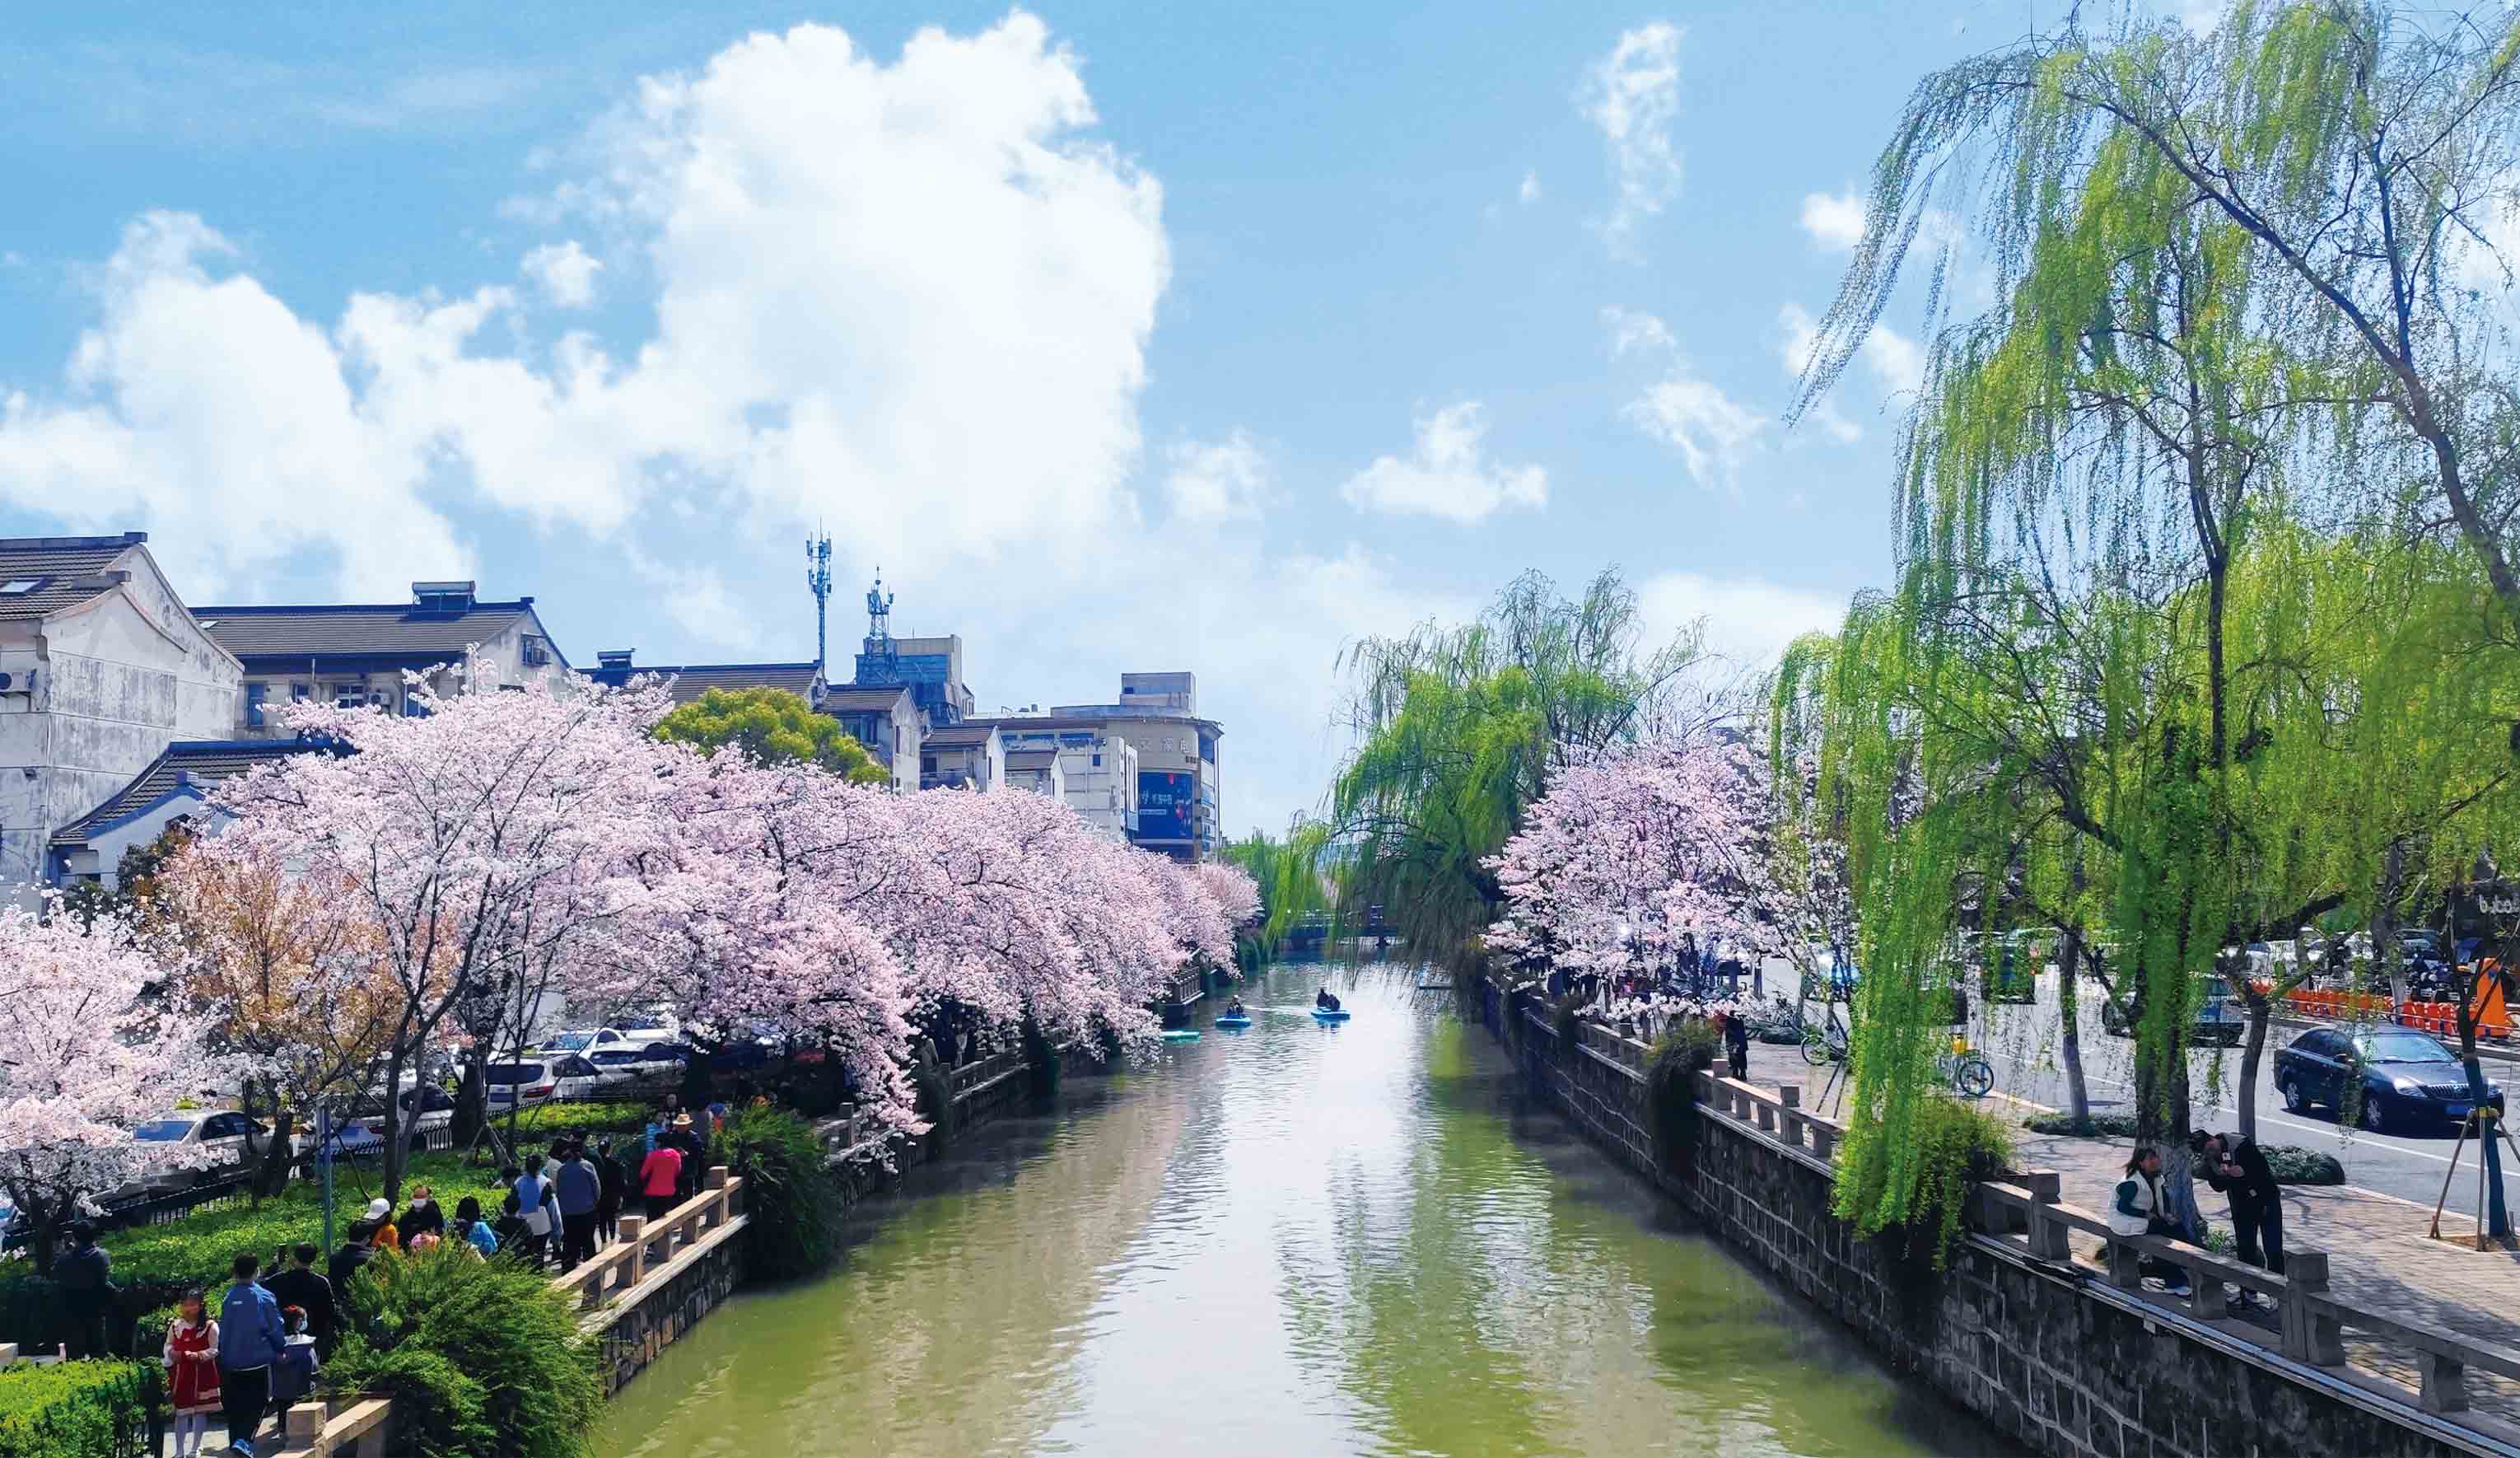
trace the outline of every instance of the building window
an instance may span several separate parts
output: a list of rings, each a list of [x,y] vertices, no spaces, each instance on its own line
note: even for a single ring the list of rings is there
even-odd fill
[[[1093,767],[1101,767],[1102,760],[1102,754],[1098,752],[1091,755],[1091,762]]]
[[[521,638],[521,661],[525,666],[545,666],[552,661],[547,641],[537,636],[526,635]]]
[[[290,688],[292,703],[305,703],[312,697],[312,691],[310,685],[299,683],[292,683]]]
[[[248,727],[266,727],[265,706],[268,686],[262,683],[248,683],[244,686],[245,698],[244,722]]]
[[[335,684],[332,691],[333,704],[338,709],[354,709],[365,706],[366,698],[363,686],[355,683]]]

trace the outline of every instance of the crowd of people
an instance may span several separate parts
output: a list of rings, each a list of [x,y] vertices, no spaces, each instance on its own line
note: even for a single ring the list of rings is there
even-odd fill
[[[450,1218],[428,1184],[415,1184],[399,1212],[387,1199],[373,1198],[330,1255],[312,1242],[280,1249],[267,1263],[255,1253],[239,1253],[214,1312],[207,1292],[188,1293],[158,1353],[167,1372],[176,1458],[202,1453],[211,1413],[222,1415],[232,1451],[251,1458],[265,1423],[305,1397],[352,1318],[346,1296],[352,1282],[379,1259],[451,1247],[475,1258],[501,1257],[564,1273],[593,1258],[617,1238],[620,1215],[633,1199],[649,1220],[660,1217],[695,1196],[729,1106],[713,1102],[696,1118],[668,1095],[637,1137],[566,1135],[502,1168],[497,1211],[472,1195],[460,1199]],[[70,1247],[54,1267],[70,1329],[63,1353],[72,1359],[110,1354],[106,1329],[115,1294],[111,1254],[98,1244],[94,1224],[80,1220],[69,1227]]]

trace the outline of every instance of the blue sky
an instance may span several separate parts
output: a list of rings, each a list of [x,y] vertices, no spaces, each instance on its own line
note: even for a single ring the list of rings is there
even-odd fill
[[[399,15],[99,5],[18,23],[0,43],[0,530],[143,529],[191,601],[395,600],[412,577],[477,576],[487,594],[532,593],[572,660],[630,645],[646,662],[811,657],[799,539],[819,521],[836,540],[835,641],[853,646],[876,564],[899,594],[896,630],[960,631],[981,706],[1108,700],[1123,669],[1193,668],[1224,741],[1228,828],[1274,827],[1317,797],[1333,756],[1334,656],[1352,637],[1470,611],[1525,567],[1573,582],[1617,563],[1666,628],[1706,613],[1716,641],[1757,658],[1886,574],[1887,452],[1913,357],[1894,332],[1849,373],[1824,417],[1784,433],[1794,314],[1826,306],[1856,215],[1845,202],[1921,72],[2022,33],[2027,7],[694,7],[649,20],[588,5],[445,5],[421,28]]]

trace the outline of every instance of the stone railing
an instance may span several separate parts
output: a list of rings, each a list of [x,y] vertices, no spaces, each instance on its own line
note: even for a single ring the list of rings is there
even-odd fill
[[[2520,1351],[2338,1299],[2329,1289],[2330,1257],[2325,1252],[2289,1250],[2280,1275],[2188,1245],[2151,1236],[2123,1236],[2112,1231],[2105,1213],[2061,1201],[2058,1174],[2035,1169],[1977,1186],[1966,1222],[1971,1232],[2033,1263],[2055,1269],[2075,1265],[2070,1237],[2078,1232],[2101,1241],[2101,1262],[2092,1270],[2112,1288],[2255,1344],[2270,1345],[2285,1359],[2315,1368],[2339,1369],[2349,1365],[2342,1334],[2355,1331],[2412,1356],[2421,1378],[2421,1390],[2412,1392],[2384,1377],[2357,1371],[2357,1381],[2388,1389],[2427,1413],[2461,1416],[2470,1410],[2465,1379],[2470,1368],[2520,1382]],[[1699,1102],[1788,1149],[1825,1162],[1844,1139],[1844,1124],[1803,1109],[1799,1085],[1785,1084],[1773,1091],[1707,1072],[1700,1074]],[[2226,1298],[2241,1290],[2269,1299],[2279,1314],[2277,1339],[2270,1344],[2253,1328],[2227,1320]],[[2177,1264],[2187,1273],[2192,1294],[2184,1299],[2143,1292],[2140,1272],[2146,1258]],[[2500,1437],[2520,1436],[2493,1420],[2470,1420]]]
[[[348,1400],[337,1410],[321,1402],[303,1402],[289,1408],[282,1452],[321,1455],[352,1455],[356,1458],[383,1458],[390,1426],[390,1402],[383,1397]]]
[[[951,1071],[951,1086],[954,1093],[962,1094],[1022,1067],[1025,1061],[1019,1049],[1008,1049],[965,1064]]]
[[[742,1218],[741,1198],[743,1180],[731,1176],[726,1165],[714,1165],[705,1172],[699,1193],[652,1221],[638,1214],[619,1217],[619,1237],[608,1249],[555,1279],[555,1284],[577,1292],[582,1310],[593,1311],[631,1292],[685,1253],[691,1252],[719,1231],[731,1229]]]

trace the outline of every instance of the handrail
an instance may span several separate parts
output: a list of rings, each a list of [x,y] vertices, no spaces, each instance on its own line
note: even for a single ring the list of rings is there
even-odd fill
[[[705,1172],[699,1193],[650,1222],[643,1215],[620,1215],[618,1239],[606,1251],[554,1279],[554,1284],[577,1292],[582,1310],[596,1310],[640,1285],[654,1270],[693,1247],[712,1231],[725,1227],[741,1214],[742,1178],[731,1176],[726,1165],[713,1165]]]
[[[283,1452],[319,1455],[353,1454],[357,1458],[383,1458],[390,1418],[390,1399],[378,1397],[351,1399],[352,1404],[336,1414],[324,1402],[301,1402],[287,1410]]]

